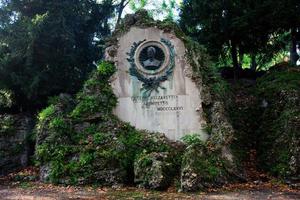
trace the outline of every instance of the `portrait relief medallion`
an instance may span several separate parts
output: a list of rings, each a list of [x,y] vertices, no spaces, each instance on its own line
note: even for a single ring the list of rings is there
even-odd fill
[[[140,45],[137,49],[135,56],[135,60],[138,70],[146,75],[154,75],[159,73],[163,71],[169,63],[169,53],[167,47],[160,42],[154,41],[148,41],[150,42],[145,42]]]
[[[127,59],[130,64],[130,75],[134,76],[143,83],[143,89],[147,95],[150,95],[152,91],[156,91],[160,88],[162,88],[160,84],[168,79],[173,73],[175,65],[175,51],[174,47],[170,41],[163,38],[159,41],[149,41],[145,40],[133,43],[131,50],[126,54],[129,56]]]

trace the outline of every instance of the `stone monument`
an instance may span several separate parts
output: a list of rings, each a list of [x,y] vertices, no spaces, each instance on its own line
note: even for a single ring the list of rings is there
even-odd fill
[[[139,129],[147,130],[151,132],[157,132],[164,133],[169,139],[178,140],[187,134],[199,134],[204,141],[207,137],[204,130],[205,122],[202,115],[203,111],[201,105],[200,91],[190,77],[192,70],[186,58],[186,48],[183,42],[173,33],[162,30],[156,27],[138,27],[134,26],[120,36],[116,45],[110,46],[106,49],[106,60],[113,61],[117,67],[117,71],[110,81],[114,92],[118,99],[118,104],[114,112],[121,120],[129,123]]]

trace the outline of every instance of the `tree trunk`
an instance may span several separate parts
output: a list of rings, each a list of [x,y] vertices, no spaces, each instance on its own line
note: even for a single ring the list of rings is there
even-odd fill
[[[243,67],[243,66],[244,52],[242,48],[239,48],[239,68],[242,69]]]
[[[234,70],[234,79],[236,80],[238,76],[239,65],[238,61],[237,46],[234,40],[233,42],[231,39],[231,54]]]
[[[257,55],[253,54],[251,56],[251,64],[250,68],[252,71],[256,71],[257,67],[256,56]]]
[[[296,28],[293,27],[291,30],[291,42],[290,55],[290,59],[291,63],[295,65],[298,59],[298,55],[296,51],[296,45],[297,41],[296,37],[297,31],[296,33]]]
[[[120,4],[119,5],[118,12],[118,16],[116,25],[117,27],[120,23],[122,15],[124,9],[127,5],[129,2],[129,0],[127,1],[125,0],[121,0]]]

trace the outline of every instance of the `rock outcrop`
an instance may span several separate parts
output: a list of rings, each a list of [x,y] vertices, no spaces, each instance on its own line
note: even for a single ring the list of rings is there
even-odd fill
[[[286,65],[280,66],[281,65],[273,67],[265,76],[258,80],[257,88],[257,92],[260,97],[261,106],[263,106],[263,112],[260,120],[261,122],[258,132],[258,153],[260,165],[262,168],[274,175],[282,178],[290,182],[296,182],[300,183],[300,72],[299,68],[294,68]]]
[[[120,121],[112,112],[117,103],[117,99],[112,91],[110,80],[115,71],[114,60],[108,59],[117,53],[115,48],[108,48],[106,52],[107,61],[99,64],[98,68],[85,83],[83,88],[74,99],[64,95],[59,97],[47,108],[40,113],[36,128],[37,134],[36,156],[41,168],[41,177],[43,181],[49,181],[54,183],[81,184],[96,183],[104,185],[116,185],[134,183],[146,188],[157,189],[164,189],[171,185],[175,179],[179,182],[183,191],[192,191],[221,185],[229,181],[235,180],[236,171],[234,155],[230,152],[230,145],[233,139],[234,131],[229,122],[220,96],[222,83],[218,81],[215,74],[210,68],[209,58],[202,47],[198,44],[193,42],[181,32],[177,26],[169,22],[157,22],[151,19],[146,12],[141,11],[136,14],[127,16],[110,40],[107,45],[112,46],[118,44],[118,37],[128,30],[133,26],[140,27],[155,27],[174,34],[183,41],[187,49],[186,56],[191,66],[190,70],[185,72],[198,87],[201,94],[202,107],[206,120],[208,139],[199,146],[194,144],[171,141],[162,134],[138,130],[126,123]],[[193,135],[188,135],[186,141],[193,141]],[[198,164],[202,165],[199,169]]]
[[[14,114],[16,115],[8,114],[2,114],[0,117],[0,175],[4,175],[8,173],[26,166],[28,162],[29,156],[29,151],[28,140],[32,132],[33,126],[33,122],[32,117],[21,114]]]

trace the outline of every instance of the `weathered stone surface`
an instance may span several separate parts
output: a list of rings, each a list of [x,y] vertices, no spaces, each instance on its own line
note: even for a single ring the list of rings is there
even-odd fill
[[[134,166],[134,171],[135,175],[134,182],[142,187],[148,188],[151,189],[164,189],[171,185],[172,179],[172,168],[174,167],[174,163],[170,162],[169,154],[165,152],[159,153],[153,152],[155,153],[146,154],[144,153],[139,156],[135,161]]]
[[[228,109],[231,116],[231,120],[236,131],[234,144],[232,145],[234,153],[239,155],[241,162],[239,167],[242,168],[245,161],[248,162],[249,156],[253,158],[257,157],[257,162],[256,167],[269,173],[293,185],[300,183],[300,137],[299,133],[300,127],[300,69],[292,66],[287,63],[280,63],[268,70],[259,78],[253,83],[243,80],[236,84],[232,85],[232,91],[234,91],[234,97],[232,103]]]
[[[270,105],[266,107],[261,119],[262,123],[258,132],[260,135],[260,141],[258,150],[260,163],[263,168],[269,171],[273,174],[290,181],[287,182],[295,182],[296,179],[300,183],[300,109],[300,92],[296,90],[285,91],[287,90],[281,90],[276,94],[277,98],[275,99],[270,96],[267,97],[267,101]]]
[[[226,183],[230,180],[234,180],[234,177],[230,178],[229,175],[228,170],[226,170],[230,168],[230,163],[221,157],[221,151],[211,151],[207,149],[204,145],[200,144],[197,144],[188,146],[184,153],[183,158],[181,169],[181,190],[189,192],[201,190],[207,188],[215,187],[219,187]]]
[[[106,169],[95,171],[95,173],[93,175],[93,181],[91,182],[96,182],[100,183],[104,185],[108,185],[113,187],[115,186],[119,186],[123,185],[126,181],[126,175],[127,175],[125,170],[121,168],[115,168],[111,169]]]
[[[256,88],[259,95],[260,101],[259,103],[262,107],[262,111],[260,121],[260,126],[257,132],[259,141],[258,146],[258,159],[261,167],[272,174],[281,178],[292,184],[295,184],[300,182],[300,118],[300,72],[299,68],[290,66],[286,63],[282,63],[275,66],[261,78],[258,80]]]
[[[42,166],[42,177],[48,177],[51,182],[76,184],[97,183],[105,185],[113,185],[125,183],[135,183],[151,189],[164,189],[169,186],[175,176],[179,177],[182,154],[185,147],[179,140],[184,135],[193,133],[200,137],[202,141],[208,140],[204,149],[213,146],[214,152],[221,154],[216,159],[234,162],[229,147],[233,132],[227,120],[223,106],[210,92],[208,81],[204,79],[208,70],[208,59],[202,47],[193,43],[188,43],[184,38],[175,33],[174,25],[155,22],[151,18],[144,17],[144,12],[126,17],[125,22],[110,41],[109,46],[106,50],[106,62],[99,64],[98,68],[85,83],[83,89],[76,96],[75,103],[71,100],[56,102],[41,112],[37,126],[37,157]],[[202,169],[207,165],[212,169],[218,170],[219,162],[213,160],[206,163],[205,159],[215,159],[214,154],[208,152],[197,155],[198,150],[192,151],[188,148],[184,154],[185,161],[182,165],[182,188],[187,191],[219,184],[223,178],[222,173],[206,175],[207,171]],[[153,45],[156,52],[161,52],[168,58],[154,57],[155,62],[148,60],[155,51],[142,49]],[[190,185],[190,179],[196,173],[198,178]],[[133,58],[137,58],[141,61],[133,67]],[[200,160],[204,166],[200,171],[197,167]],[[218,177],[217,183],[207,177]],[[134,43],[145,39],[149,40],[138,44]],[[150,78],[145,74],[150,72]],[[138,47],[131,51],[133,46]],[[130,122],[131,126],[123,121]],[[140,52],[140,56],[134,56]],[[116,73],[114,66],[118,69]],[[214,76],[210,74],[206,77]]]
[[[216,76],[210,69],[210,65],[209,58],[202,47],[198,44],[187,39],[181,31],[171,26],[157,23],[144,16],[148,13],[142,12],[138,14],[128,16],[122,26],[122,32],[118,31],[114,36],[112,41],[107,49],[106,59],[115,63],[117,67],[117,72],[111,79],[113,89],[119,101],[115,113],[120,119],[129,123],[139,129],[144,129],[152,131],[164,133],[169,138],[173,140],[179,140],[182,136],[190,134],[200,134],[203,141],[207,140],[206,146],[219,153],[218,157],[209,151],[204,153],[208,155],[197,154],[197,150],[187,149],[183,157],[186,161],[181,167],[181,181],[182,189],[186,191],[194,191],[205,187],[216,186],[231,180],[238,179],[242,176],[243,172],[237,170],[236,164],[237,160],[231,152],[230,146],[234,139],[234,130],[229,121],[219,91],[216,92],[212,91],[212,87],[217,88],[221,86],[217,79],[213,80],[209,79]],[[133,43],[141,41],[160,41],[162,37],[169,40],[174,46],[176,54],[176,64],[171,78],[161,83],[166,90],[159,89],[150,94],[154,100],[146,101],[139,100],[139,97],[143,96],[143,83],[136,77],[130,73],[132,67],[130,62],[126,59],[131,58],[128,54]],[[207,171],[196,168],[197,160],[203,164],[203,169],[207,165],[213,169],[217,169],[221,173],[214,175],[208,175]],[[170,107],[182,107],[183,110],[172,112],[158,112],[158,107]],[[225,169],[218,169],[219,162],[205,162],[203,159],[214,157],[221,162],[226,163]],[[166,105],[160,106],[159,103],[163,101],[154,99],[160,96],[163,97],[172,96],[177,98],[167,100]],[[151,102],[154,105],[147,107],[147,102]],[[207,128],[209,135],[205,134],[204,128]],[[225,175],[228,174],[232,174],[232,179]],[[212,176],[216,176],[216,179],[208,179]]]
[[[48,163],[49,164],[45,164],[41,166],[40,167],[40,171],[39,176],[41,181],[44,182],[48,182],[50,178],[51,168],[50,169],[50,164]]]
[[[27,141],[28,137],[32,130],[33,126],[33,121],[31,117],[21,114],[15,115],[11,115],[5,114],[0,116],[0,175],[4,175],[14,170],[18,169],[27,165],[28,161],[29,153],[29,149]]]
[[[142,131],[138,131],[131,126],[118,120],[111,112],[107,112],[107,104],[100,101],[112,100],[110,90],[101,91],[104,87],[109,88],[103,80],[99,72],[96,72],[88,82],[92,85],[90,87],[86,84],[81,94],[83,94],[72,109],[65,109],[71,106],[64,104],[72,104],[72,99],[65,101],[67,98],[58,97],[54,103],[40,113],[37,127],[37,143],[36,158],[41,164],[40,179],[45,182],[49,182],[67,184],[97,184],[113,186],[128,183],[133,183],[134,166],[134,158],[144,150],[148,152],[166,152],[175,154],[175,147],[177,152],[181,149],[181,145],[175,146],[175,142],[169,141],[164,134],[148,133]],[[85,100],[94,96],[98,96],[103,97],[96,106],[94,101],[86,104]],[[92,120],[90,116],[98,116]],[[94,109],[88,109],[90,105]],[[102,88],[97,84],[102,84]],[[75,118],[72,114],[76,113]]]
[[[119,36],[117,44],[108,47],[106,51],[106,60],[113,61],[117,67],[117,71],[111,80],[111,84],[119,102],[114,112],[121,120],[129,123],[139,129],[144,129],[153,132],[165,133],[167,137],[173,140],[178,140],[186,134],[196,133],[201,135],[204,140],[208,138],[204,130],[206,122],[203,116],[202,99],[200,92],[201,88],[199,89],[191,77],[192,69],[186,57],[186,48],[184,42],[173,33],[156,27],[141,27],[135,23],[139,22],[138,17],[127,17],[131,22],[129,31]],[[145,85],[154,83],[150,78],[156,79],[164,76],[165,70],[163,66],[156,71],[145,70],[140,65],[138,61],[141,49],[149,43],[153,43],[148,45],[157,46],[161,46],[161,49],[166,49],[165,56],[167,64],[172,63],[172,52],[163,44],[162,39],[170,42],[174,49],[175,53],[174,61],[175,67],[167,76],[166,80],[159,83],[159,87],[154,88],[149,92]],[[137,48],[134,63],[148,81],[147,83],[143,81],[137,76],[131,73],[132,69],[132,65],[129,61],[131,50],[135,43],[140,43]],[[116,49],[118,53],[111,53],[115,51]]]

